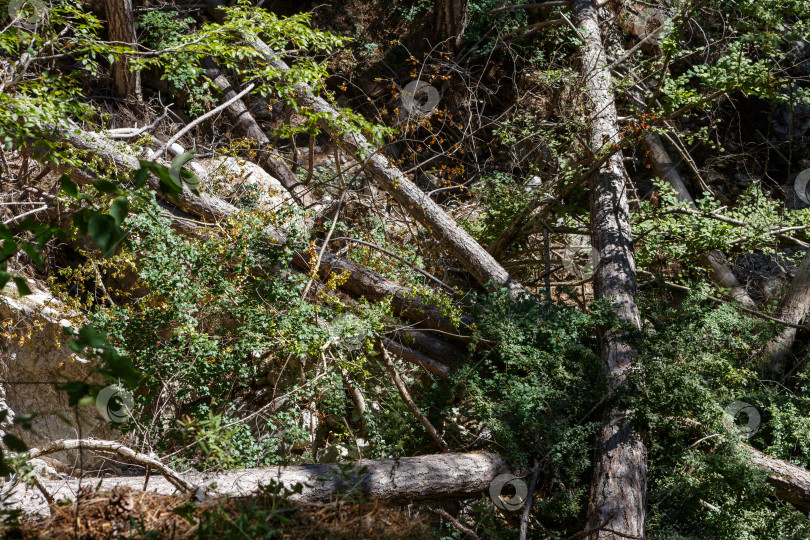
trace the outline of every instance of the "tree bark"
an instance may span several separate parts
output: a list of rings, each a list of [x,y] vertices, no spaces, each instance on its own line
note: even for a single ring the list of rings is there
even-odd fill
[[[810,250],[808,250],[799,266],[796,274],[778,307],[776,318],[798,325],[810,312]],[[772,362],[772,370],[777,373],[782,372],[786,369],[788,359],[798,330],[793,327],[784,327],[775,338],[770,341],[764,350],[764,356]]]
[[[385,191],[390,195],[411,215],[429,231],[483,287],[487,287],[491,284],[506,287],[514,298],[527,293],[526,289],[518,282],[479,244],[432,200],[413,183],[361,134],[344,134],[343,144],[359,156],[365,156],[364,165]],[[339,123],[340,114],[323,99],[314,95],[311,88],[304,83],[296,83],[296,100],[300,106],[310,108],[312,112],[323,114],[322,128],[329,131],[329,121]],[[245,40],[255,49],[264,54],[268,62],[282,72],[290,69],[268,45],[256,37],[245,35]],[[207,0],[207,5],[215,18],[222,21],[221,0]]]
[[[270,174],[279,180],[301,206],[306,208],[315,202],[311,194],[297,176],[285,163],[283,159],[272,146],[269,138],[256,121],[241,99],[228,106],[229,111],[236,121],[238,127],[246,137],[255,141],[263,151],[262,158],[257,164]],[[206,70],[208,76],[223,93],[223,101],[227,101],[233,98],[237,92],[226,76],[222,72],[213,59],[208,57],[203,60],[203,66]]]
[[[468,4],[467,0],[434,0],[433,12],[437,39],[448,38],[452,40],[453,47],[457,49],[461,46],[463,39],[463,35],[466,29],[468,22]]]
[[[586,529],[593,530],[608,528],[617,533],[600,530],[594,533],[597,538],[616,539],[626,536],[643,536],[646,511],[646,449],[640,435],[630,423],[628,409],[611,409],[605,424],[597,436],[597,452]],[[623,160],[621,152],[616,152],[591,179],[591,211],[592,243],[601,258],[594,272],[595,297],[608,299],[621,322],[640,329],[640,318],[635,299],[637,285]],[[619,143],[616,107],[600,31],[597,9],[592,0],[576,0],[573,7],[576,22],[583,36],[582,55],[582,70],[585,82],[585,92],[592,112],[590,140],[591,150],[597,155],[610,145]],[[603,369],[613,393],[625,385],[627,373],[636,359],[637,351],[631,343],[628,330],[608,329],[601,336]]]
[[[135,23],[132,0],[104,0],[105,9],[110,40],[128,44],[134,48],[137,42]],[[142,99],[141,81],[140,72],[131,72],[128,58],[121,57],[112,64],[112,73],[114,86],[117,93],[128,98]]]
[[[244,497],[257,495],[260,487],[276,481],[289,488],[300,482],[304,487],[302,493],[289,496],[292,501],[329,501],[339,494],[353,493],[365,498],[393,504],[472,498],[487,490],[496,476],[510,471],[503,458],[487,453],[446,454],[374,460],[361,459],[353,463],[344,475],[337,464],[320,465],[282,466],[209,474],[193,473],[182,475],[185,481],[199,487],[205,488],[209,497]],[[143,490],[145,477],[141,476],[129,477],[87,478],[62,481],[41,481],[56,501],[75,498],[80,483],[106,491],[120,485]],[[38,490],[22,485],[12,491],[11,507],[21,509],[27,513],[47,514],[47,502]],[[151,476],[146,491],[167,494],[175,493],[177,488],[161,476]]]
[[[742,445],[751,455],[750,461],[751,465],[769,474],[768,482],[776,488],[776,493],[779,498],[792,504],[797,507],[806,511],[810,510],[810,471],[781,460],[773,458],[748,445]]]
[[[672,162],[658,135],[654,133],[648,133],[643,140],[643,146],[649,153],[650,160],[657,175],[668,182],[676,192],[679,200],[688,204],[692,207],[696,208],[694,201],[676,167]],[[749,309],[757,309],[757,306],[733,273],[726,257],[720,250],[713,250],[703,257],[710,270],[710,277],[719,287],[729,290],[731,298]]]

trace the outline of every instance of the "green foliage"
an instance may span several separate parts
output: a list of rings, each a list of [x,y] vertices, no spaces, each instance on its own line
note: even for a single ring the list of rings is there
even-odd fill
[[[679,308],[669,307],[659,292],[652,292],[641,298],[641,309],[646,322],[639,346],[643,368],[632,375],[636,394],[627,397],[637,419],[655,442],[650,451],[650,475],[648,532],[652,538],[804,538],[810,531],[810,521],[790,505],[774,504],[774,492],[761,471],[753,469],[738,442],[746,442],[760,448],[767,448],[770,455],[807,466],[807,452],[796,449],[807,446],[809,406],[800,388],[790,392],[777,381],[766,381],[751,362],[751,352],[761,347],[776,332],[772,324],[742,316],[729,304],[718,306],[697,295],[687,298]],[[739,432],[725,419],[723,411],[736,400],[752,404],[760,412],[762,423],[751,439],[740,438]]]
[[[142,32],[141,37],[145,45],[160,51],[182,49],[183,44],[187,41],[194,19],[189,17],[182,19],[177,11],[150,10],[143,13],[137,24],[137,28]],[[204,72],[198,64],[197,59],[194,55],[178,51],[173,54],[165,54],[162,66],[164,73],[163,78],[169,82],[174,89],[185,92],[189,100],[191,113],[201,113],[205,103],[212,101],[211,92],[205,85],[196,84]]]
[[[656,179],[654,183],[659,193],[660,207],[643,200],[639,213],[634,219],[633,227],[635,235],[640,239],[636,256],[638,264],[642,267],[646,267],[656,260],[678,261],[683,267],[698,266],[703,253],[718,249],[730,256],[758,251],[768,254],[775,253],[778,239],[771,231],[785,228],[800,227],[810,219],[810,210],[783,210],[781,203],[766,196],[756,181],[742,193],[734,207],[728,208],[708,193],[696,201],[697,213],[686,203],[680,202],[671,186],[667,183]],[[792,236],[796,234],[796,230],[789,230],[781,234]],[[681,278],[698,277],[687,273]]]
[[[473,188],[475,193],[481,197],[481,203],[487,210],[485,214],[473,221],[469,220],[461,220],[461,224],[483,245],[488,245],[526,209],[529,200],[522,186],[514,180],[512,176],[505,173],[496,172],[484,178]]]
[[[102,24],[91,14],[84,11],[79,1],[59,1],[50,6],[40,22],[32,30],[10,25],[0,35],[0,51],[6,56],[17,59],[6,72],[0,90],[0,140],[5,151],[35,139],[34,156],[49,155],[54,162],[68,161],[67,154],[55,147],[43,133],[57,127],[65,127],[65,118],[84,119],[93,109],[80,99],[81,87],[76,83],[79,76],[96,72],[100,59],[113,59],[120,50],[103,42],[96,36]],[[60,73],[45,69],[32,73],[39,56],[64,55],[72,58],[78,69],[67,77]],[[5,28],[7,10],[2,8],[0,21]]]
[[[573,524],[585,505],[591,454],[591,436],[599,424],[600,417],[591,415],[606,390],[598,385],[599,361],[593,336],[593,319],[569,307],[537,298],[516,303],[505,293],[497,293],[477,301],[480,315],[473,335],[477,339],[486,339],[492,345],[479,362],[466,364],[453,373],[453,395],[462,396],[456,406],[461,417],[475,417],[484,429],[480,434],[516,467],[525,471],[537,460],[543,477],[553,479],[535,508],[540,516],[554,516],[555,528]]]

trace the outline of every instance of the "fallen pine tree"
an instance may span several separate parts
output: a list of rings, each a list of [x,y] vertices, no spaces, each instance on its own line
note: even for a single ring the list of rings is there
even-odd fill
[[[325,464],[272,467],[214,473],[174,473],[156,460],[111,441],[67,440],[55,443],[46,448],[31,450],[28,455],[32,458],[63,450],[80,448],[111,454],[164,472],[164,476],[144,476],[71,479],[55,481],[39,480],[36,487],[18,485],[11,490],[9,504],[28,513],[45,513],[49,502],[74,498],[81,485],[103,490],[111,490],[120,486],[163,494],[198,492],[201,500],[223,497],[244,497],[260,495],[262,486],[283,485],[291,501],[323,502],[350,495],[392,504],[471,498],[487,491],[496,477],[509,471],[507,464],[501,457],[490,453],[454,453],[378,460],[360,459],[348,465]]]
[[[42,449],[31,449],[26,458],[31,459],[66,450],[83,449],[114,456],[161,473],[145,476],[67,478],[62,480],[38,479],[34,486],[18,484],[5,488],[8,507],[21,510],[29,514],[47,514],[49,504],[59,501],[74,500],[82,487],[105,491],[123,488],[161,494],[192,493],[198,503],[209,502],[223,497],[238,498],[259,496],[271,487],[270,493],[279,493],[292,502],[325,502],[354,497],[389,504],[420,503],[473,498],[488,492],[495,477],[509,473],[509,467],[501,457],[491,453],[450,453],[390,459],[362,459],[346,464],[325,464],[271,467],[210,473],[195,472],[180,474],[167,467],[155,458],[130,449],[118,442],[88,439],[59,441]],[[810,509],[810,471],[768,456],[744,443],[741,450],[749,456],[750,465],[766,474],[778,497],[802,509]]]

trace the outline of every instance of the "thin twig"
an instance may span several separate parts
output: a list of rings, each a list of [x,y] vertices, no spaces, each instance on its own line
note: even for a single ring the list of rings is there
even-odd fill
[[[301,298],[305,299],[318,273],[323,255],[337,224],[339,215],[344,198],[347,191],[344,189],[338,202],[336,211],[326,238],[318,254],[318,256],[311,270],[311,276],[304,289]]]
[[[443,452],[448,453],[452,451],[435,428],[421,412],[411,397],[392,362],[387,350],[381,341],[378,342],[386,369],[397,387],[401,396],[412,413],[427,431]]]
[[[3,222],[4,225],[7,225],[17,220],[32,214],[40,212],[48,209],[49,207],[45,206],[41,206],[41,207],[34,209],[19,215],[13,217]]]
[[[527,540],[528,524],[531,512],[533,499],[533,495],[539,475],[540,469],[540,465],[536,458],[534,461],[534,465],[528,488],[527,497],[525,501],[520,523],[519,536],[519,540]]]
[[[439,508],[435,508],[431,511],[445,519],[450,523],[458,530],[464,534],[476,540],[479,540],[480,538],[475,532],[470,529],[462,524],[455,518],[443,509]]]
[[[179,131],[165,144],[151,155],[149,159],[151,161],[156,159],[161,156],[167,148],[170,148],[177,140],[202,122],[224,110],[247,94],[255,88],[255,83],[251,83],[243,90],[231,99],[194,120]]]

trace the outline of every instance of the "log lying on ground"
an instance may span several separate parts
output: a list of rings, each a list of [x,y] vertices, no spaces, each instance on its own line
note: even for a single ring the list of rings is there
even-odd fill
[[[805,510],[810,510],[810,471],[796,466],[781,460],[770,457],[750,446],[742,445],[751,455],[750,462],[752,466],[769,474],[768,482],[776,488],[776,493],[779,498]]]
[[[597,445],[586,529],[595,531],[595,539],[609,539],[643,536],[646,516],[646,448],[641,436],[629,420],[631,411],[618,407],[610,410],[605,423],[597,436]],[[608,299],[619,319],[628,326],[640,328],[640,316],[635,300],[637,285],[625,171],[621,152],[616,152],[591,178],[590,212],[592,244],[599,254],[600,261],[594,272],[594,297]],[[576,0],[573,5],[575,21],[582,34],[582,70],[591,118],[590,144],[592,153],[598,154],[610,144],[619,144],[617,116],[611,78],[602,41],[597,8],[593,0]],[[624,387],[628,369],[636,362],[637,352],[626,329],[612,329],[604,332],[601,340],[603,371],[610,384],[611,393]]]
[[[493,283],[506,287],[515,298],[527,292],[489,253],[463,229],[437,204],[412,182],[360,133],[345,133],[341,142],[358,156],[367,156],[363,163],[365,167],[387,193],[393,197],[404,209],[429,231],[483,287]],[[331,131],[330,122],[340,126],[342,116],[323,99],[315,95],[306,83],[296,83],[296,103],[322,116],[321,125],[325,131]],[[259,38],[246,33],[244,37],[247,43],[264,55],[269,64],[281,71],[290,69],[271,48]],[[221,21],[223,14],[220,8],[225,4],[220,0],[208,0],[207,5],[214,16]]]
[[[373,460],[362,459],[352,463],[344,474],[337,464],[268,467],[210,474],[194,473],[183,475],[184,480],[204,490],[208,497],[246,497],[259,495],[261,486],[279,482],[291,490],[298,482],[304,486],[301,494],[292,494],[289,500],[318,502],[334,500],[337,495],[353,493],[365,498],[394,504],[472,498],[486,491],[494,478],[510,470],[502,458],[490,453],[448,453],[439,455]],[[153,492],[167,494],[176,493],[176,488],[162,476],[152,476],[147,483],[144,476],[83,479],[85,480],[41,481],[42,486],[55,500],[74,499],[80,485],[109,490],[117,486],[124,486]],[[47,502],[39,490],[25,486],[18,486],[12,491],[11,506],[29,513],[47,513]]]
[[[680,175],[671,160],[658,135],[654,133],[648,133],[643,140],[643,146],[649,153],[650,160],[657,175],[668,182],[676,192],[679,200],[688,204],[692,207],[696,208],[694,201]],[[728,289],[732,299],[739,302],[748,309],[757,309],[756,305],[747,292],[734,275],[726,257],[720,250],[714,250],[705,255],[705,259],[711,270],[710,276],[717,285],[724,289]]]

